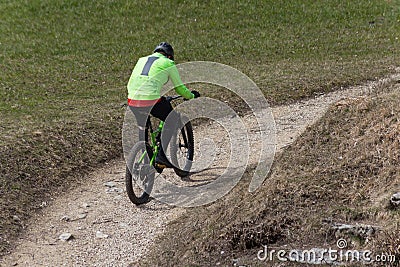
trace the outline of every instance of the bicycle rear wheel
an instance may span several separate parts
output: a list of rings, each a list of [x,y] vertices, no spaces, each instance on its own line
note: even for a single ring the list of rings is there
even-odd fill
[[[131,202],[137,205],[147,203],[150,199],[150,194],[153,187],[155,174],[154,169],[150,164],[150,158],[153,156],[148,154],[151,150],[143,141],[135,144],[131,151],[129,155],[128,164],[126,168],[125,182],[126,186],[126,190],[129,198]]]
[[[192,126],[189,120],[185,125],[178,133],[178,134],[173,136],[171,140],[171,162],[174,166],[174,170],[177,175],[181,177],[185,177],[189,175],[194,155],[194,138]]]

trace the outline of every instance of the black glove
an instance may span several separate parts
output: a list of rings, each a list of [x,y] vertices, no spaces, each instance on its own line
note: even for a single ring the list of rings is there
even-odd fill
[[[190,92],[194,95],[194,98],[196,98],[200,97],[200,93],[197,91],[194,90]]]

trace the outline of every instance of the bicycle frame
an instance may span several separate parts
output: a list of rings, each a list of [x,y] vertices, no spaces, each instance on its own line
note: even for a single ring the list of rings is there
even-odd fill
[[[150,160],[150,165],[154,165],[153,164],[159,152],[159,146],[157,143],[157,136],[161,133],[164,126],[164,122],[162,121],[160,121],[160,123],[156,131],[152,132],[150,136],[150,146],[154,152],[152,157]],[[147,153],[147,151],[144,151],[139,160],[138,163],[141,163],[145,157],[145,156]]]
[[[151,133],[150,137],[151,141],[151,144],[150,145],[154,152],[152,157],[150,161],[150,165],[154,165],[153,164],[159,152],[159,148],[160,148],[158,144],[156,143],[160,140],[157,140],[157,136],[161,133],[164,126],[164,122],[162,121],[161,120],[157,130],[152,133]]]
[[[164,121],[160,121],[158,128],[153,132],[151,133],[150,138],[150,146],[151,148],[154,152],[152,157],[150,160],[150,165],[153,165],[157,156],[159,152],[159,145],[156,143],[160,140],[157,140],[157,136],[161,133],[164,126]],[[169,96],[165,98],[167,99],[166,100],[170,102],[176,99],[181,98],[181,96]],[[141,163],[145,157],[145,156],[147,153],[147,151],[145,151],[141,156],[138,162],[139,163]],[[153,130],[151,129],[150,129],[151,131]]]

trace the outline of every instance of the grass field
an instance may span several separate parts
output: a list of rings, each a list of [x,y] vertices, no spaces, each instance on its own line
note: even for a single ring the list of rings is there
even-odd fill
[[[308,1],[304,0],[284,1],[215,1],[194,2],[178,1],[122,1],[33,0],[29,1],[4,1],[0,3],[0,60],[1,64],[0,83],[0,170],[0,251],[4,252],[22,228],[27,219],[54,190],[66,190],[70,184],[82,178],[82,174],[111,158],[121,156],[120,134],[126,94],[125,87],[135,60],[151,51],[158,42],[166,40],[174,44],[177,62],[205,60],[228,64],[241,70],[257,83],[269,101],[274,104],[285,103],[380,77],[392,71],[399,59],[400,5],[399,0],[385,1]],[[203,94],[221,98],[217,93],[204,90]]]

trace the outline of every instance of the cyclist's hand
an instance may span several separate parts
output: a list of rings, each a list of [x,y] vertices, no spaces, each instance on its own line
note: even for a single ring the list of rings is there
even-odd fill
[[[190,92],[194,95],[194,98],[196,98],[200,97],[200,93],[197,91],[194,90]]]

